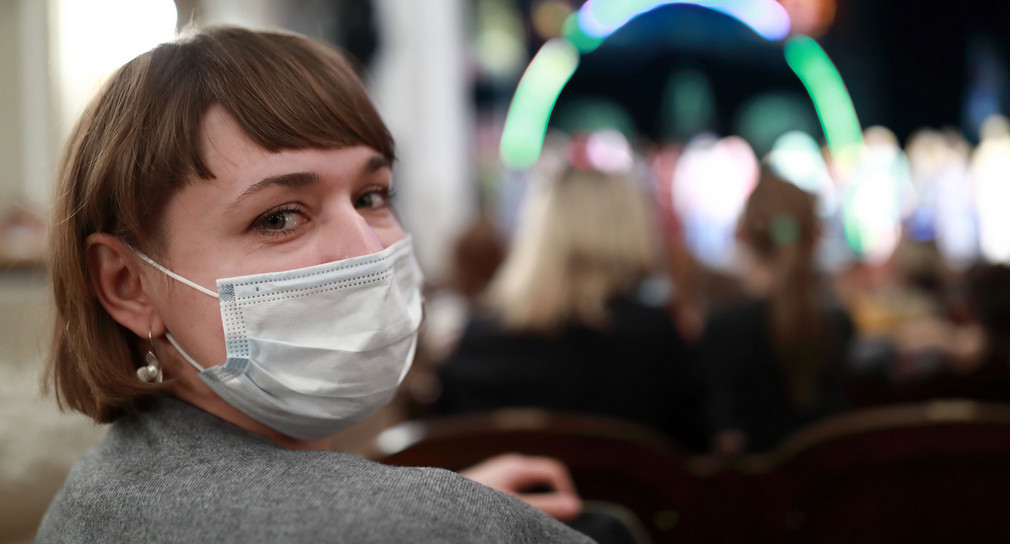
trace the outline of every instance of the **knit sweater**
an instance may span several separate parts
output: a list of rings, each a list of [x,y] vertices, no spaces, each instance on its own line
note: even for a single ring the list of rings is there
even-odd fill
[[[152,409],[126,416],[113,423],[106,439],[75,463],[64,485],[48,509],[37,534],[37,542],[204,542],[483,543],[592,542],[583,536],[515,498],[483,486],[451,472],[439,469],[390,467],[337,452],[287,450],[179,400],[168,396],[156,399]]]

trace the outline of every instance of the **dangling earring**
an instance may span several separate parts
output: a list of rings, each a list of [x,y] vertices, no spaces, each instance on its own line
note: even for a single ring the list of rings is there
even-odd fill
[[[149,329],[149,342],[152,348],[145,354],[145,361],[146,365],[137,369],[136,373],[141,382],[148,383],[161,383],[163,378],[160,362],[155,353],[152,335]]]

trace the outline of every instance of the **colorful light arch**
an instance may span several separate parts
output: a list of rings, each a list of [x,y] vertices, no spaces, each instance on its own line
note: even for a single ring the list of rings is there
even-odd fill
[[[770,0],[589,0],[565,23],[563,36],[548,41],[533,58],[518,85],[507,114],[500,146],[500,154],[503,164],[514,170],[525,170],[534,165],[540,154],[551,113],[561,92],[578,67],[581,55],[593,51],[610,35],[635,18],[662,6],[680,4],[700,6],[735,18],[768,41],[780,41],[787,38],[791,25],[788,14],[778,2]],[[796,35],[786,40],[784,50],[787,63],[807,89],[819,118],[832,156],[839,157],[851,155],[848,150],[862,148],[862,132],[849,95],[839,73],[823,50],[814,39],[804,35]]]

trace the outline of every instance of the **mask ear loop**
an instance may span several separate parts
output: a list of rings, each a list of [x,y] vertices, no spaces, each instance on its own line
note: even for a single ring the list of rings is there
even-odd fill
[[[145,254],[133,247],[128,245],[131,251],[148,264],[170,277],[195,289],[215,298],[220,298],[217,293],[177,274],[159,264]]]
[[[179,344],[170,333],[166,331],[166,337],[172,345],[186,360],[188,362],[198,370],[202,372],[206,370],[194,360]]]
[[[125,245],[136,255],[145,262],[168,276],[205,294],[220,299],[219,294],[173,272],[155,261],[131,245],[127,244]],[[165,336],[176,350],[193,366],[201,372],[206,370],[194,360],[179,344],[173,337],[170,332],[166,331]],[[141,380],[145,380],[141,372],[150,373],[150,358],[154,358],[155,363],[159,363],[153,352],[153,341],[149,329],[149,339],[151,342],[152,350],[147,355],[149,366],[138,369],[137,373]],[[159,365],[157,371],[157,381],[161,382],[161,370]]]

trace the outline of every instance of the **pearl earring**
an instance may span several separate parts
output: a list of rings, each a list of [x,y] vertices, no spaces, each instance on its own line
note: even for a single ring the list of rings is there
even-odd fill
[[[155,353],[152,335],[149,329],[149,341],[152,348],[145,354],[145,361],[146,365],[137,369],[136,373],[141,382],[148,383],[161,383],[163,378],[160,362]]]

